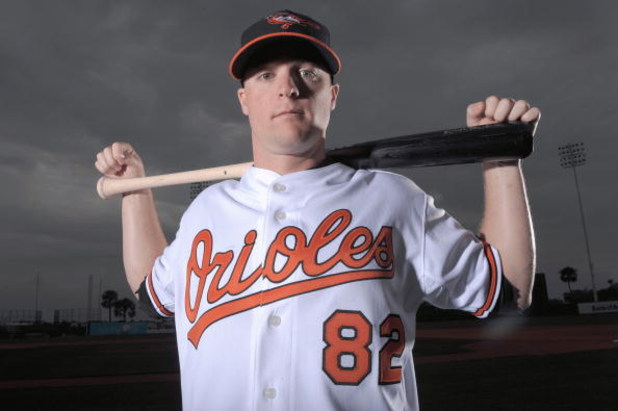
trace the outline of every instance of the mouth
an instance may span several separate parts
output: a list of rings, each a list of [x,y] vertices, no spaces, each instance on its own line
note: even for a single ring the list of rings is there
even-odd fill
[[[297,109],[292,109],[288,110],[284,110],[276,113],[273,117],[274,118],[295,117],[303,116],[304,114],[305,113],[301,110]]]

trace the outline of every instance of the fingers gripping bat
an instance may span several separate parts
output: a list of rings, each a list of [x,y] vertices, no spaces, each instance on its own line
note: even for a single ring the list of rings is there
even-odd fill
[[[489,160],[503,160],[524,158],[531,154],[533,147],[534,124],[522,123],[502,123],[476,127],[451,129],[370,141],[340,148],[330,149],[326,154],[331,158],[355,168],[389,168],[422,167],[471,163]],[[124,178],[101,177],[97,184],[97,190],[100,197],[105,199],[117,194],[150,188],[188,183],[238,178],[251,166],[251,162],[140,178]]]

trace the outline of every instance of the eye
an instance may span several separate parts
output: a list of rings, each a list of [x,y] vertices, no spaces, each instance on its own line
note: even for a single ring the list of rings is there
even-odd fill
[[[260,79],[264,80],[268,80],[272,78],[273,77],[273,73],[269,72],[262,72],[257,75],[257,77]]]
[[[300,72],[300,76],[305,79],[313,81],[317,80],[319,77],[317,73],[313,70],[309,69],[301,69]]]

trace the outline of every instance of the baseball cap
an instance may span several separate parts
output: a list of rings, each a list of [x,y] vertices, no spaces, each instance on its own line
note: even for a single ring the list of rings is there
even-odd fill
[[[241,47],[232,58],[229,64],[230,75],[237,81],[242,79],[252,57],[265,48],[270,49],[282,40],[291,41],[297,41],[313,47],[324,62],[326,69],[333,75],[337,74],[341,68],[340,58],[330,46],[330,33],[327,27],[308,16],[288,10],[282,10],[261,19],[247,28],[241,35]]]

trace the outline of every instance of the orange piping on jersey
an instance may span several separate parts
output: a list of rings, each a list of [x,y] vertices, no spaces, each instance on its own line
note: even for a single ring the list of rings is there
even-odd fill
[[[356,271],[342,273],[296,282],[244,297],[216,306],[203,314],[190,330],[188,333],[188,340],[197,348],[200,340],[205,330],[211,325],[217,321],[235,314],[255,308],[261,305],[265,305],[303,294],[357,281],[376,279],[387,279],[392,278],[394,274],[394,270],[378,270]]]
[[[147,276],[148,280],[148,285],[150,292],[150,294],[155,305],[160,312],[161,313],[166,316],[174,316],[174,313],[166,309],[162,303],[160,301],[155,291],[152,279],[152,274],[151,274]]]
[[[498,281],[498,268],[496,260],[490,245],[483,241],[485,255],[488,261],[490,269],[490,286],[487,298],[485,303],[480,309],[473,313],[474,316],[480,317],[484,316],[491,307],[495,297],[497,289]]]

